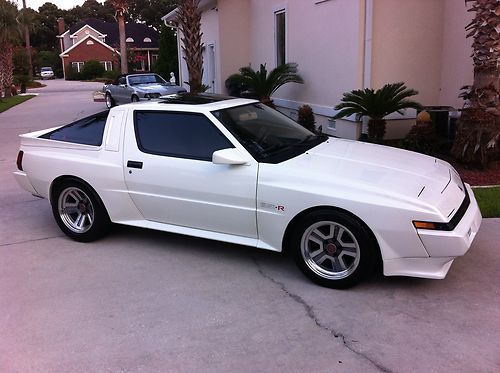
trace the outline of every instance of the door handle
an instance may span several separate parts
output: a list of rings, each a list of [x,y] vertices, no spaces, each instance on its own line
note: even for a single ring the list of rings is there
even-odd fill
[[[143,165],[143,162],[137,161],[132,161],[130,159],[127,163],[127,167],[132,168],[142,169]]]

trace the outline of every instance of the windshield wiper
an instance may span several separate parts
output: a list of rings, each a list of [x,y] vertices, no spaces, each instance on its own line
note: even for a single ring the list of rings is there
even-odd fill
[[[284,145],[277,145],[265,150],[265,152],[267,156],[268,157],[275,154],[276,153],[280,152],[294,148],[309,145],[312,139],[313,140],[321,139],[325,139],[326,135],[320,135],[310,134],[312,135],[308,135],[303,139],[295,143]]]

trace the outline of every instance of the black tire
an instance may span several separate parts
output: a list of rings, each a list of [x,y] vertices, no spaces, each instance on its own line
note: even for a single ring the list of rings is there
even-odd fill
[[[108,214],[101,200],[95,191],[90,187],[78,179],[68,178],[56,184],[53,188],[51,202],[53,215],[59,227],[66,235],[74,240],[82,242],[88,242],[96,240],[105,235],[109,229],[110,221]]]
[[[135,95],[134,94],[131,98],[131,102],[136,103],[134,102],[139,102],[139,97]]]
[[[109,92],[108,91],[105,95],[106,108],[110,109],[115,106],[116,106],[115,100],[114,100]]]
[[[291,236],[292,253],[298,266],[304,274],[314,282],[325,287],[343,289],[353,286],[361,281],[372,272],[376,262],[378,246],[365,226],[352,216],[343,212],[331,210],[320,210],[308,214],[297,223]]]

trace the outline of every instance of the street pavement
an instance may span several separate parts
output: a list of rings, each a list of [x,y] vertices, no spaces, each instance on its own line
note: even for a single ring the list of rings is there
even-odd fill
[[[48,201],[35,198],[18,187],[13,177],[20,133],[60,125],[105,109],[104,104],[92,102],[92,91],[101,88],[101,84],[55,81],[46,81],[47,87],[35,90],[39,96],[0,114],[0,372],[428,372],[500,372],[500,219],[485,219],[471,250],[453,264],[446,280],[436,280],[375,276],[357,287],[343,291],[327,289],[313,284],[303,276],[288,257],[241,246],[140,229],[118,226],[104,239],[88,244],[74,242],[64,236],[54,222]]]

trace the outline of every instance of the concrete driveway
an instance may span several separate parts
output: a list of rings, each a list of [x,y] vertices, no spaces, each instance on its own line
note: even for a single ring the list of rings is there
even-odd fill
[[[37,90],[40,95],[0,115],[0,372],[379,372],[500,372],[500,219],[485,219],[471,252],[456,260],[445,280],[376,277],[346,292],[326,289],[310,283],[287,257],[240,246],[133,228],[117,227],[105,239],[89,244],[76,243],[63,236],[53,220],[48,202],[34,198],[17,186],[11,174],[14,169],[20,133],[62,124],[104,109],[104,104],[92,102],[91,92],[102,85],[91,83],[74,83],[57,80],[46,82],[47,87]]]

